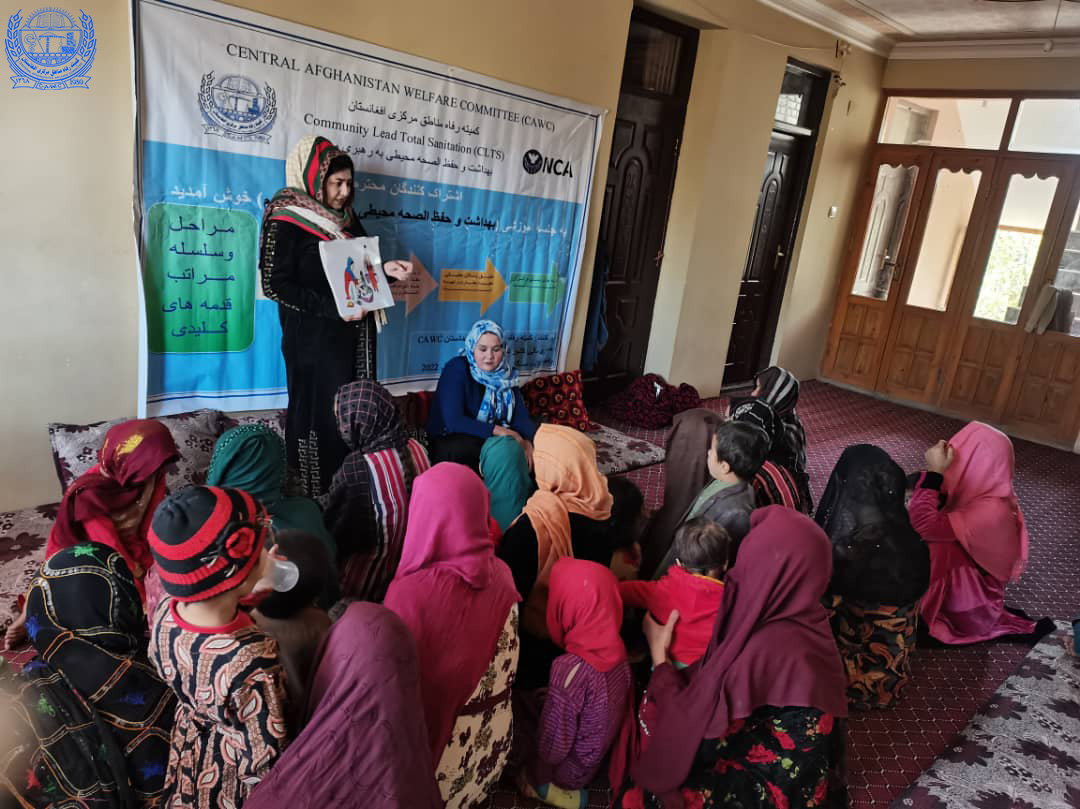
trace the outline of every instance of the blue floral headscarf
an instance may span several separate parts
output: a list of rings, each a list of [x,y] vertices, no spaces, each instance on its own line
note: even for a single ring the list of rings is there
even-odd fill
[[[514,389],[517,385],[518,377],[517,372],[511,366],[501,327],[493,321],[484,319],[476,322],[465,339],[464,355],[468,362],[472,378],[486,387],[486,391],[476,417],[478,421],[490,423],[507,423],[512,420],[514,408]],[[477,366],[474,356],[474,350],[479,340],[486,332],[497,336],[504,348],[503,359],[493,371],[484,371]]]

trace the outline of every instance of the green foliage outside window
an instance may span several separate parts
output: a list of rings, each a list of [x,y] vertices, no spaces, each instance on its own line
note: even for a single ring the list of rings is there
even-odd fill
[[[999,228],[996,234],[974,312],[976,317],[1011,323],[1016,322],[1026,288],[1031,276],[1043,235]]]

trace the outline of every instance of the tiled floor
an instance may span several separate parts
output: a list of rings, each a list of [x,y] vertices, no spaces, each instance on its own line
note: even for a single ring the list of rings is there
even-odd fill
[[[886,806],[932,762],[1026,654],[1027,645],[996,643],[963,648],[917,649],[913,660],[913,681],[894,708],[854,716],[849,723],[848,762],[851,805],[854,809]],[[1009,589],[1009,602],[1036,617],[1068,618],[1080,612],[1080,456],[1016,440],[1016,487],[1032,539],[1029,566],[1022,579]],[[799,409],[808,437],[808,464],[815,495],[819,496],[840,453],[852,443],[875,443],[888,451],[908,472],[921,468],[924,449],[939,438],[948,438],[963,425],[955,420],[877,400],[817,382],[804,383]],[[645,493],[647,504],[654,509],[662,500],[663,467],[658,465],[627,473]],[[492,804],[503,809],[524,809],[535,805],[501,789]],[[663,444],[665,431],[648,431],[611,423],[627,433]],[[595,791],[590,806],[605,807],[606,795]],[[710,400],[706,406],[720,411],[723,401]]]

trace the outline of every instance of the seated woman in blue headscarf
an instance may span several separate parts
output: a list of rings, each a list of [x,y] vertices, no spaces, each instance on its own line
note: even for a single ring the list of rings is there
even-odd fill
[[[490,319],[475,322],[466,339],[463,355],[448,361],[442,371],[427,424],[432,464],[448,461],[463,464],[479,472],[481,450],[485,441],[493,436],[510,436],[519,444],[531,466],[532,442],[536,429],[517,384],[517,375],[507,355],[501,327]]]

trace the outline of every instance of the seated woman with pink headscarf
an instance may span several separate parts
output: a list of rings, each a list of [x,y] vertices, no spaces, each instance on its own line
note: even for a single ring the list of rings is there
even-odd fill
[[[489,496],[482,480],[466,466],[444,461],[418,476],[414,484],[401,559],[383,604],[398,615],[415,637],[419,660],[420,698],[426,723],[428,751],[435,766],[435,779],[446,809],[464,809],[483,803],[503,771],[511,746],[512,714],[510,698],[518,659],[518,596],[510,570],[495,555],[489,532]]]
[[[1037,624],[1025,615],[1004,606],[1005,584],[1019,578],[1027,561],[1029,538],[1024,518],[1013,488],[1014,457],[1012,443],[1005,434],[980,422],[971,422],[948,441],[940,441],[926,451],[927,469],[919,479],[908,505],[912,525],[930,546],[932,580],[921,602],[921,614],[931,637],[948,644],[974,643],[1008,635],[1028,635],[1053,628],[1047,618]]]

